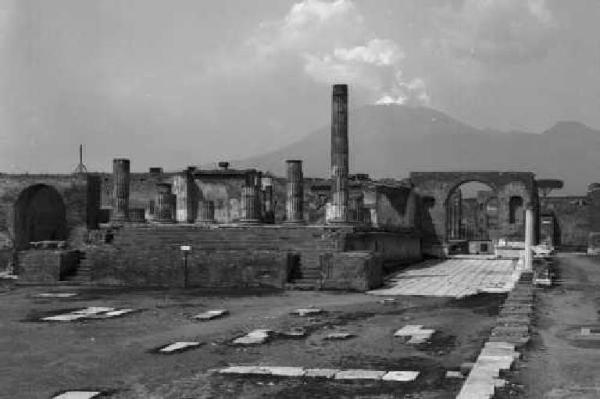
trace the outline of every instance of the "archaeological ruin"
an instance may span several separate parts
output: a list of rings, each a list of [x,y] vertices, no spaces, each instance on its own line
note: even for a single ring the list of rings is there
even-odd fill
[[[382,284],[384,274],[427,257],[441,257],[463,253],[497,254],[504,249],[519,248],[526,242],[526,224],[532,225],[532,243],[543,242],[564,249],[600,252],[600,183],[591,184],[586,196],[540,197],[535,174],[525,171],[466,171],[412,172],[407,179],[381,180],[349,171],[348,118],[348,86],[333,85],[331,114],[331,167],[328,179],[304,177],[302,160],[285,160],[288,175],[280,177],[254,169],[235,169],[221,161],[215,169],[192,167],[172,173],[155,166],[145,173],[131,172],[136,160],[113,159],[112,173],[89,173],[81,166],[72,174],[0,174],[0,262],[11,269],[24,284],[69,281],[88,284],[169,287],[191,286],[196,287],[261,287],[369,290]],[[490,186],[490,191],[470,200],[462,197],[460,185],[475,181]],[[184,272],[182,246],[191,247]]]

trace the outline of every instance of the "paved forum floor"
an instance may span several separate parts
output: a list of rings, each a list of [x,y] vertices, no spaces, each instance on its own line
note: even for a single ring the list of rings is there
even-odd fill
[[[399,272],[391,277],[384,288],[371,291],[368,294],[385,296],[404,295],[432,296],[443,297],[452,297],[459,298],[483,292],[492,292],[497,293],[510,291],[518,279],[520,273],[515,260],[501,259],[486,259],[482,257],[470,259],[448,259],[443,261],[435,260],[427,261]]]

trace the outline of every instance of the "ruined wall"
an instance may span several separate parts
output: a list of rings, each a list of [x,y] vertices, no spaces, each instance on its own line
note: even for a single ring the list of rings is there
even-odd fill
[[[591,215],[593,208],[586,196],[563,196],[559,197],[548,197],[544,202],[543,214],[552,214],[556,219],[555,231],[555,239],[557,239],[557,245],[563,250],[584,250],[587,246],[588,236],[591,231]]]
[[[380,257],[385,273],[391,272],[402,266],[417,262],[422,260],[421,241],[418,233],[411,229],[407,229],[403,232],[398,231],[392,232],[355,232],[347,236],[344,251],[369,251],[377,253]]]
[[[360,252],[350,252],[334,253],[325,258],[323,269],[324,278],[322,288],[327,289],[336,289],[364,291],[376,288],[381,286],[383,281],[383,264],[380,254],[369,252]]]
[[[12,258],[14,243],[20,243],[19,247],[23,247],[29,237],[19,237],[25,229],[19,227],[20,224],[27,223],[28,219],[24,216],[35,214],[36,210],[27,207],[32,206],[37,207],[37,213],[43,217],[50,216],[48,206],[54,204],[43,204],[44,200],[37,198],[42,204],[30,203],[24,198],[33,193],[40,187],[48,186],[50,191],[57,193],[58,197],[52,197],[64,204],[65,231],[64,236],[71,247],[80,247],[86,239],[88,229],[97,228],[98,209],[100,189],[98,176],[92,175],[31,175],[0,175],[0,268],[4,268]],[[16,214],[22,214],[17,221]],[[19,200],[19,207],[15,206]],[[16,227],[14,221],[18,222]],[[43,231],[38,232],[43,235]]]

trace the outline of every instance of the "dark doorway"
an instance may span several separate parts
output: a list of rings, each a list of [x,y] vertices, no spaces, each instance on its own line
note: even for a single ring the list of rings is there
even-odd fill
[[[46,185],[41,184],[30,186],[21,193],[15,204],[14,215],[15,246],[17,250],[28,248],[30,242],[49,240],[65,240],[67,237],[66,214],[65,206],[61,196],[53,187]]]

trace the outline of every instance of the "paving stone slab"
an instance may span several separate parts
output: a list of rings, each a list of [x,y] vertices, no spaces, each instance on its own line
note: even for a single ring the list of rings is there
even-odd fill
[[[319,308],[300,308],[293,311],[292,314],[303,317],[321,314],[325,311]]]
[[[344,332],[332,332],[334,333],[330,333],[323,339],[330,340],[344,340],[349,339],[355,337],[355,334]]]
[[[272,336],[273,332],[272,330],[264,329],[258,329],[250,332],[244,336],[237,338],[233,340],[233,344],[240,345],[250,345],[263,344]]]
[[[365,370],[359,369],[354,369],[350,370],[342,370],[335,374],[334,379],[339,380],[381,380],[386,373],[386,371]]]
[[[99,391],[67,391],[65,392],[52,397],[52,399],[92,399],[97,397],[101,395],[103,393]]]
[[[315,368],[311,369],[305,369],[305,377],[318,378],[323,378],[330,379],[334,377],[340,370],[336,369],[324,369]]]
[[[267,370],[268,370],[270,374],[274,376],[289,377],[301,377],[305,375],[305,370],[300,367],[275,367],[270,366],[266,367],[262,367]]]
[[[86,316],[87,315],[79,314],[68,313],[66,314],[62,314],[51,316],[44,317],[40,320],[47,321],[58,321],[62,322],[73,321],[85,318]]]
[[[179,341],[167,345],[159,349],[158,352],[163,353],[174,353],[193,348],[200,346],[201,344],[200,342],[192,341]]]
[[[39,298],[68,298],[73,297],[79,295],[76,293],[69,293],[71,292],[64,293],[60,293],[56,292],[58,293],[40,293],[35,295],[34,297]]]
[[[422,330],[423,329],[423,325],[406,325],[394,333],[394,336],[401,337],[407,337],[412,335]]]
[[[231,366],[218,370],[219,374],[224,374],[245,375],[269,375],[270,371],[265,367],[253,366]]]
[[[308,333],[306,329],[302,327],[293,327],[288,330],[280,332],[278,333],[286,337],[291,338],[300,338],[304,337],[308,335]]]
[[[448,370],[445,375],[445,378],[452,379],[464,379],[464,376],[462,372],[460,371],[458,371]]]
[[[200,314],[193,316],[193,320],[194,319],[202,321],[206,321],[211,320],[222,317],[228,314],[228,310],[224,309],[216,309],[214,310],[210,310]]]
[[[383,375],[381,379],[384,381],[407,382],[411,382],[417,379],[420,373],[416,371],[389,371]]]

